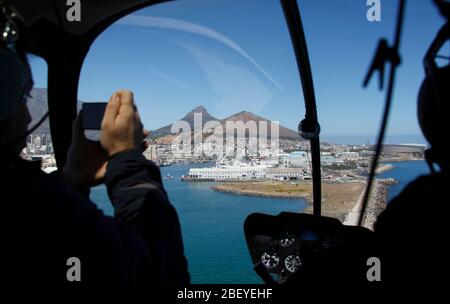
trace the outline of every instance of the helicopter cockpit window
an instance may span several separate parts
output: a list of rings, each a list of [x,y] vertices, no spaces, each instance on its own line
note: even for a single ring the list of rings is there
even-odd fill
[[[33,87],[30,92],[27,101],[27,106],[31,117],[31,121],[29,124],[29,128],[31,128],[37,124],[45,116],[48,111],[47,96],[47,70],[48,70],[46,62],[42,58],[29,54],[28,59],[31,69],[33,77]],[[40,159],[42,163],[42,168],[45,172],[49,173],[56,170],[56,163],[54,155],[53,146],[50,131],[49,120],[47,117],[40,126],[27,137],[26,147],[22,152],[22,157],[29,159]]]
[[[142,9],[120,19],[103,32],[92,45],[84,63],[80,79],[78,97],[81,102],[106,102],[115,91],[123,88],[132,90],[145,128],[150,130],[149,145],[144,155],[160,166],[164,185],[181,221],[186,252],[193,283],[250,283],[261,282],[250,266],[252,262],[247,252],[242,227],[245,217],[255,212],[275,215],[282,211],[311,213],[312,183],[311,153],[309,142],[300,138],[297,131],[298,124],[305,116],[305,107],[294,52],[279,0],[217,1],[185,0],[159,4]],[[395,3],[383,4],[382,22],[373,22],[367,18],[367,5],[352,1],[299,1],[313,74],[321,133],[322,209],[324,214],[348,224],[348,216],[360,201],[372,155],[382,107],[382,95],[373,83],[368,90],[363,90],[362,83],[379,37],[390,36],[395,20]],[[394,107],[385,148],[372,198],[384,202],[414,177],[426,170],[423,160],[424,142],[417,125],[414,106],[420,79],[423,75],[418,63],[428,43],[421,35],[410,34],[405,40],[403,76],[408,80],[398,86],[398,101]],[[258,259],[268,267],[284,267],[291,272],[296,272],[303,262],[294,256],[282,261],[269,252]],[[92,189],[91,197],[108,215],[113,212],[103,186]],[[276,239],[281,248],[293,248],[299,242],[287,232]],[[429,29],[423,37],[433,36],[433,27]],[[422,39],[423,50],[417,50],[418,39]],[[420,5],[413,8],[415,14],[421,11]]]
[[[105,102],[118,89],[132,90],[144,125],[150,131],[149,146],[144,155],[160,166],[164,185],[179,215],[193,283],[242,283],[261,282],[251,268],[242,229],[246,216],[253,212],[276,214],[282,211],[299,212],[306,208],[308,192],[298,185],[312,175],[308,166],[298,167],[289,164],[290,156],[309,150],[309,142],[302,140],[296,131],[298,123],[304,116],[304,103],[294,54],[288,31],[279,1],[178,1],[151,6],[135,12],[119,20],[103,32],[92,45],[82,68],[78,96],[80,102]],[[104,186],[92,189],[91,197],[108,215],[113,213]],[[97,136],[89,131],[88,136]]]
[[[379,38],[384,37],[392,39],[396,22],[397,2],[383,3],[381,21],[370,21],[367,16],[369,6],[353,1],[327,1],[323,2],[299,1],[303,24],[308,45],[316,95],[318,116],[321,130],[322,215],[333,217],[349,225],[357,224],[349,215],[362,201],[368,173],[375,150],[376,137],[379,130],[385,92],[379,90],[378,75],[373,78],[368,88],[362,88],[363,81],[373,57]],[[377,168],[377,179],[372,189],[371,204],[376,210],[368,216],[366,226],[372,228],[377,216],[389,200],[401,191],[404,186],[419,175],[429,172],[423,159],[426,143],[418,126],[416,110],[417,93],[423,77],[422,58],[435,31],[440,26],[437,14],[431,2],[411,5],[407,10],[407,15],[420,15],[420,11],[436,13],[436,21],[433,26],[421,27],[410,19],[406,22],[402,46],[402,61],[397,82],[392,112],[390,118],[381,160]],[[385,71],[384,88],[386,89],[387,70]]]
[[[448,44],[444,44],[439,51],[435,59],[435,64],[436,62],[437,67],[443,67],[449,64],[450,58],[450,45],[447,43]]]

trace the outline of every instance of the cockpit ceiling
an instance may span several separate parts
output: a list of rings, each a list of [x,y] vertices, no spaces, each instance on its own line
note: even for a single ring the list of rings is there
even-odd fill
[[[38,20],[46,20],[59,27],[62,27],[65,32],[75,35],[83,35],[100,26],[105,23],[111,23],[123,16],[137,9],[153,4],[170,1],[168,0],[91,0],[86,1],[80,0],[81,6],[81,14],[82,22],[71,22],[66,18],[68,9],[72,6],[65,4],[68,2],[64,0],[9,0],[8,2],[16,8],[25,19],[27,27],[32,27]]]

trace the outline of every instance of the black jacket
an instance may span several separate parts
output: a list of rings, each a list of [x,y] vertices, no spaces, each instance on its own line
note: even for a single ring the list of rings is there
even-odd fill
[[[75,191],[57,174],[46,174],[40,170],[40,164],[17,159],[11,161],[1,160],[1,184],[0,204],[2,209],[1,216],[1,251],[2,275],[10,285],[34,285],[102,285],[123,287],[130,286],[140,286],[149,288],[162,285],[169,286],[181,286],[189,283],[189,279],[178,217],[163,187],[159,170],[157,166],[143,157],[138,151],[129,151],[117,155],[109,161],[105,178],[108,193],[115,210],[115,217],[110,217],[105,215],[84,195]],[[66,265],[69,257],[77,257],[81,264],[81,282],[68,282],[66,275],[73,264]]]
[[[380,257],[382,268],[382,281],[390,284],[409,283],[413,282],[423,284],[428,284],[439,281],[447,274],[448,266],[447,260],[450,255],[448,247],[448,219],[450,210],[448,192],[450,185],[450,175],[443,172],[419,177],[407,185],[401,193],[390,202],[386,209],[379,217],[376,223],[374,232],[373,249],[374,255]]]

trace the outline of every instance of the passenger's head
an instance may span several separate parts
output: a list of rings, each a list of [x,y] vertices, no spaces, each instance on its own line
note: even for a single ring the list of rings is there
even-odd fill
[[[431,146],[434,156],[434,161],[438,163],[442,170],[450,170],[450,155],[447,149],[450,137],[448,132],[450,123],[450,65],[445,67],[436,69],[425,78],[420,89],[418,99],[418,118],[420,126],[425,137]]]
[[[20,22],[20,16],[10,7],[6,5],[4,1],[0,0],[0,152],[18,154],[25,146],[26,138],[23,136],[26,132],[31,119],[26,104],[26,99],[32,87],[32,82],[30,68],[26,58],[20,35],[23,33]]]

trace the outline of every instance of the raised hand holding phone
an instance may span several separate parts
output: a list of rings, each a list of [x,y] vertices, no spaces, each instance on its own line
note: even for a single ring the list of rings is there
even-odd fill
[[[98,119],[98,113],[102,111],[102,106],[99,102],[96,106],[87,106],[83,105],[83,109],[73,124],[72,142],[68,152],[66,163],[62,171],[64,178],[75,188],[81,191],[96,185],[102,183],[105,175],[108,158],[117,153],[128,150],[141,150],[147,148],[143,143],[144,137],[148,136],[148,131],[144,130],[134,102],[132,92],[124,90],[113,94],[106,106],[100,125],[101,127],[100,142],[90,140],[85,137],[84,133],[84,129],[92,129]]]
[[[144,138],[144,132],[142,124],[134,102],[133,92],[125,90],[114,93],[107,105],[101,126],[101,130],[100,141],[103,148],[108,155],[111,156],[119,152],[130,150],[140,150],[142,147],[142,142]]]
[[[93,103],[83,103],[82,107],[81,116],[81,128],[84,130],[101,130],[101,123],[103,119],[105,111],[107,104],[106,102],[95,102]]]

